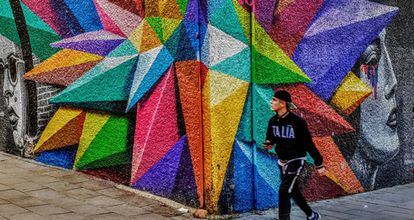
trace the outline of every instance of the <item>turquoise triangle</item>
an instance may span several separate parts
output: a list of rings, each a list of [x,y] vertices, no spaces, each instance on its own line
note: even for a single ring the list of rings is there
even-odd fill
[[[245,49],[233,56],[226,59],[219,63],[214,66],[211,67],[211,69],[222,73],[230,75],[242,80],[249,82],[251,82],[251,75],[250,52],[250,48],[245,48]]]

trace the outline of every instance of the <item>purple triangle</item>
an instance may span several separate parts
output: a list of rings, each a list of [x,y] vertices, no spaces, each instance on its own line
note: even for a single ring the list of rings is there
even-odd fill
[[[199,207],[199,202],[193,167],[191,157],[190,151],[187,142],[186,144],[187,146],[183,149],[181,158],[179,171],[177,173],[175,186],[173,191],[170,198],[181,203],[194,207]]]
[[[170,197],[171,193],[174,188],[176,177],[178,172],[183,149],[187,149],[188,147],[186,136],[182,136],[180,140],[174,145],[172,149],[142,176],[133,186],[136,188],[156,194],[165,197]]]
[[[125,40],[121,39],[117,39],[115,40],[89,40],[73,42],[59,42],[52,44],[53,47],[64,48],[78,50],[86,52],[103,56],[107,55]]]
[[[198,0],[189,0],[186,11],[184,19],[184,21],[188,22],[199,23],[202,25],[207,25],[206,10],[203,10],[203,4],[202,2],[199,6]]]

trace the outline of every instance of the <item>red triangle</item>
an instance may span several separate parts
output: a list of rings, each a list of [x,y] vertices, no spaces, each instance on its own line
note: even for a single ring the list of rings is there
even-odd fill
[[[328,105],[308,88],[302,84],[296,84],[276,88],[281,89],[288,91],[292,95],[292,99],[294,103],[299,109],[293,111],[305,119],[308,123],[309,128],[311,132],[312,136],[330,136],[345,133],[352,132],[356,130],[343,118],[331,107]]]
[[[201,62],[199,62],[201,66],[200,65],[201,77],[201,82],[202,88],[204,84],[207,76],[208,71],[208,67]]]
[[[141,1],[139,0],[138,1],[134,0],[110,0],[108,1],[116,5],[127,11],[140,16],[139,11],[137,9],[137,3],[141,4]]]
[[[335,143],[332,137],[314,137],[313,141],[324,159],[324,165],[328,171],[330,175],[326,175],[344,190],[348,193],[356,193],[363,192],[364,190],[361,184],[350,167],[340,151],[338,147]]]
[[[316,14],[322,5],[324,1],[322,0],[314,0],[310,5],[309,0],[297,0],[289,4],[285,8],[281,2],[278,6],[283,8],[281,12],[276,11],[273,23],[271,23],[268,32],[271,37],[281,48],[287,54],[292,57],[295,50],[306,31],[307,30]]]
[[[196,181],[198,195],[201,205],[203,200],[203,163],[202,159],[203,151],[202,142],[203,144],[202,135],[202,108],[201,101],[202,97],[200,79],[200,67],[201,63],[197,61],[184,61],[175,63],[177,77],[178,81],[181,104],[185,125],[189,146],[191,158],[194,170],[194,174]]]
[[[145,12],[143,2],[145,2],[145,0],[136,0],[136,4],[138,15],[143,18],[145,16]]]
[[[344,190],[333,181],[330,179],[324,176],[319,176],[315,168],[313,167],[309,169],[308,170],[308,176],[306,177],[306,181],[303,188],[303,193],[306,199],[310,201],[314,201],[324,199],[333,198],[345,195],[347,194]]]
[[[179,138],[177,115],[177,108],[175,92],[176,89],[174,77],[174,70],[172,66],[170,68],[157,85],[151,95],[145,100],[137,105],[136,129],[134,139],[133,155],[132,162],[131,183],[135,182],[141,177],[172,148]]]

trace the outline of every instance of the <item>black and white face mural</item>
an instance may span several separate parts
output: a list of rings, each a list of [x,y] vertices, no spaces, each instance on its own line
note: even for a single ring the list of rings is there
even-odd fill
[[[26,133],[27,123],[27,105],[24,103],[27,103],[27,92],[22,75],[25,73],[24,61],[17,56],[17,54],[10,54],[7,58],[6,68],[4,69],[3,94],[5,98],[8,114],[9,120],[13,133],[13,138],[14,142],[19,149],[23,149],[24,147],[27,131]]]
[[[390,57],[385,44],[385,36],[386,32],[384,29],[377,39],[372,42],[363,53],[354,68],[354,72],[359,75],[361,80],[372,87],[374,93],[366,99],[360,106],[359,117],[359,125],[355,126],[359,129],[359,134],[357,143],[357,147],[351,161],[351,166],[363,185],[367,189],[373,189],[375,186],[377,172],[381,166],[394,158],[400,150],[400,144],[397,131],[397,109],[396,96],[397,82]]]
[[[20,48],[16,45],[4,37],[0,36],[0,45],[2,45],[0,52],[0,119],[1,123],[0,132],[0,148],[11,153],[25,156],[29,156],[30,152],[30,148],[38,138],[43,127],[52,116],[55,109],[52,107],[46,107],[50,104],[46,101],[60,89],[47,85],[43,85],[37,84],[36,91],[29,91],[26,87],[26,82],[23,77],[25,73],[25,63],[21,56]],[[29,95],[42,97],[38,101],[37,113],[38,117],[37,121],[39,125],[37,130],[37,134],[31,135],[28,129],[30,117],[28,113],[28,103]],[[41,62],[35,55],[33,60],[35,65]]]
[[[17,130],[19,122],[18,123],[19,117],[17,113],[19,110],[15,110],[8,104],[14,102],[14,98],[11,96],[15,95],[13,91],[13,84],[17,85],[16,79],[11,77],[10,72],[8,59],[11,54],[15,53],[16,49],[14,44],[10,41],[4,37],[0,36],[0,43],[2,46],[0,49],[0,112],[0,116],[1,124],[0,131],[1,141],[0,143],[3,150],[10,151],[15,147],[15,143],[14,138],[10,138],[13,134],[17,135],[18,131]],[[15,131],[11,130],[14,126]],[[10,116],[9,112],[13,113]],[[15,80],[12,83],[11,80]]]

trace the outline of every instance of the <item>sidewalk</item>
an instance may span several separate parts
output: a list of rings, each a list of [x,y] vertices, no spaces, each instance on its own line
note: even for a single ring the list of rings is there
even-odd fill
[[[373,220],[382,219],[397,220],[414,219],[414,183],[397,186],[364,193],[357,194],[334,199],[315,202],[311,204],[313,208],[322,214],[322,220],[341,219],[364,220]],[[277,210],[270,210],[253,214],[251,213],[242,215],[235,219],[244,220],[268,220],[277,218]],[[296,207],[292,208],[291,219],[294,220],[302,220],[306,219],[305,215]]]
[[[5,153],[0,152],[0,220],[7,219],[14,219],[18,220],[31,219],[56,219],[63,220],[68,219],[72,220],[81,219],[114,219],[118,220],[127,219],[146,219],[150,220],[175,219],[188,219],[190,214],[185,214],[178,212],[176,208],[172,208],[156,200],[139,195],[118,188],[116,184],[103,180],[99,180],[81,173],[52,167],[44,166],[33,161],[21,159]]]
[[[0,220],[7,219],[15,219],[19,220],[30,219],[56,219],[63,220],[68,219],[72,220],[83,219],[146,219],[151,220],[174,219],[190,219],[190,213],[183,214],[176,210],[182,205],[171,202],[168,203],[176,208],[172,208],[152,198],[144,193],[134,193],[121,189],[114,183],[94,178],[81,173],[43,165],[30,160],[26,160],[4,153],[0,151]],[[312,206],[322,214],[324,220],[335,219],[358,219],[362,220],[377,219],[390,219],[395,220],[414,219],[414,183],[395,187],[323,201],[313,202]],[[262,220],[275,219],[277,215],[277,210],[269,210],[263,212],[249,213],[231,216],[235,219],[244,220]],[[301,219],[306,219],[300,210],[294,206],[292,214],[292,220]],[[223,216],[218,219],[227,218]]]

